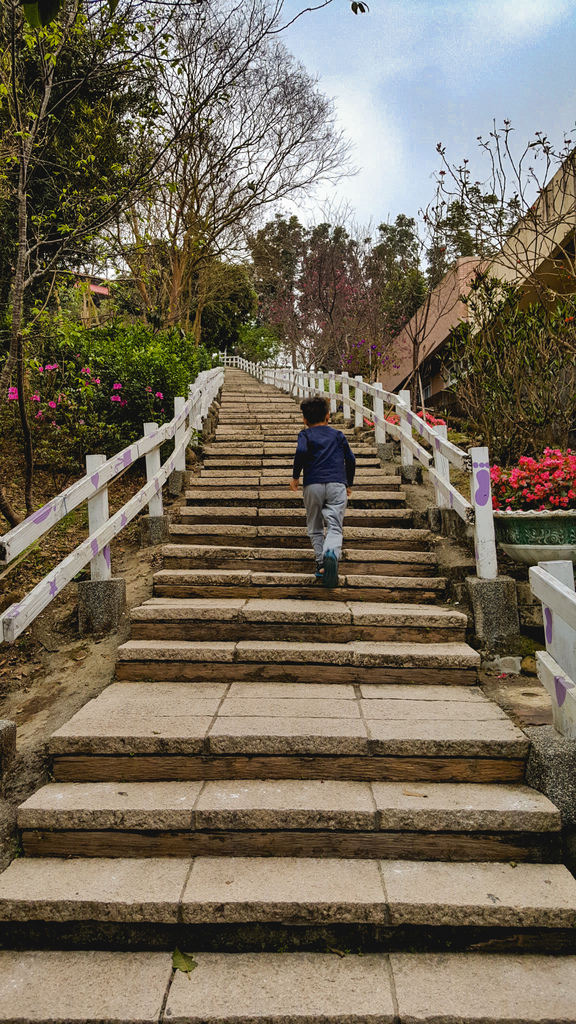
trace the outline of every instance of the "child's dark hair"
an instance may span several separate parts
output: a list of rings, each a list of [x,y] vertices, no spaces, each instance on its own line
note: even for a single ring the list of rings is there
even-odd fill
[[[307,423],[313,425],[321,423],[325,420],[329,410],[329,405],[327,399],[320,397],[315,397],[303,400],[300,405],[303,416]]]

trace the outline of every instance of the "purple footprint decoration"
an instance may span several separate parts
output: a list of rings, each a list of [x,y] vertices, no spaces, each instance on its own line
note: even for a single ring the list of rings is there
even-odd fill
[[[475,475],[477,488],[474,500],[476,505],[483,507],[488,503],[490,495],[490,482],[489,463],[473,463],[473,467],[479,471]]]

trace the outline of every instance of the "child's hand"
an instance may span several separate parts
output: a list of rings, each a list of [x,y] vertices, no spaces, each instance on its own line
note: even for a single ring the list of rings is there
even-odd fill
[[[299,487],[299,480],[297,479],[292,478],[289,483],[289,487],[291,491],[297,492]]]
[[[352,487],[347,487],[346,492],[348,497],[350,497],[352,494]]]

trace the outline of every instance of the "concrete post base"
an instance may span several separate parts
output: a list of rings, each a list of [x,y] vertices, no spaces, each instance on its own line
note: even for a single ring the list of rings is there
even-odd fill
[[[472,577],[466,578],[466,587],[474,617],[474,631],[477,637],[488,642],[492,642],[504,637],[516,635],[520,632],[515,579],[500,575],[494,581]]]
[[[181,494],[185,484],[185,472],[180,470],[175,470],[169,475],[168,486],[169,494],[172,496],[177,496]]]
[[[381,462],[382,463],[391,461],[394,457],[394,443],[391,442],[376,443],[377,454]]]
[[[527,730],[531,743],[526,772],[526,783],[548,797],[558,808],[561,814],[564,855],[566,864],[573,873],[576,871],[576,740],[563,737],[551,726],[534,727]]]
[[[9,720],[0,720],[0,794],[2,790],[3,779],[9,768],[16,754],[16,724]]]
[[[418,464],[414,464],[410,466],[402,466],[400,471],[401,475],[402,483],[407,484],[411,484],[422,483],[423,477],[422,466]]]
[[[117,629],[126,603],[126,584],[124,578],[117,578],[101,581],[82,581],[78,583],[78,597],[79,631],[82,636],[91,633],[102,635]]]
[[[166,515],[160,516],[151,516],[147,515],[140,518],[140,542],[142,547],[155,546],[168,542],[169,536],[170,517]]]
[[[473,535],[473,527],[465,522],[458,514],[455,510],[447,508],[440,508],[441,522],[441,531],[442,535],[460,543],[466,543]]]
[[[442,533],[442,521],[441,508],[434,506],[430,506],[427,511],[428,528],[433,532],[438,533]]]

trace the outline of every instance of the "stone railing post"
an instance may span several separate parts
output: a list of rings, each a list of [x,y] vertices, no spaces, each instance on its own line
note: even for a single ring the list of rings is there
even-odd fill
[[[475,514],[475,522],[474,533],[477,576],[483,579],[496,579],[498,575],[498,569],[492,500],[489,455],[487,447],[476,447],[468,450],[472,461],[471,480],[471,499]]]
[[[93,541],[94,556],[90,563],[91,579],[78,582],[78,601],[79,631],[82,636],[92,632],[101,635],[117,629],[126,603],[126,586],[124,578],[112,578],[111,567],[110,545],[105,546],[99,553],[97,542]],[[90,536],[99,530],[109,519],[108,489],[105,485],[101,490],[88,500],[88,528]],[[99,467],[107,461],[105,454],[86,455],[86,470],[92,477],[97,476]]]
[[[386,431],[384,415],[384,409],[383,390],[382,385],[376,383],[374,386],[377,392],[373,397],[373,409],[375,417],[375,441],[376,445],[382,444],[386,444]]]
[[[334,371],[330,371],[329,376],[328,387],[330,406],[330,410],[331,414],[335,414],[337,411],[336,386],[335,377]]]
[[[186,453],[184,449],[175,459],[175,467],[169,478],[169,491],[170,495],[175,496],[181,494],[183,488],[184,476],[186,468]],[[185,419],[175,431],[174,444],[175,450],[180,445],[186,432],[186,422]],[[179,396],[174,398],[174,413],[175,417],[181,413],[185,404],[185,398]]]
[[[440,451],[435,449],[434,456],[435,469],[439,476],[448,484],[450,483],[450,461]],[[442,493],[437,485],[435,485],[436,504],[438,508],[444,508],[448,506],[448,501]],[[438,425],[433,428],[442,438],[447,439],[447,425]]]
[[[363,390],[357,387],[354,390],[354,401],[361,406],[361,410],[355,409],[355,428],[359,428],[363,427],[363,408],[364,404],[363,397]],[[359,382],[364,381],[361,375],[355,376],[355,380]]]
[[[349,374],[345,370],[342,374],[343,379],[342,384],[343,415],[346,421],[350,420],[350,405]]]
[[[403,390],[399,392],[399,396],[404,402],[404,407],[400,406],[397,407],[400,421],[400,425],[403,435],[411,436],[411,428],[407,419],[407,410],[410,410],[410,403],[411,399],[409,390]],[[413,455],[407,446],[402,436],[401,438],[401,463],[403,467],[408,467],[413,465]]]

